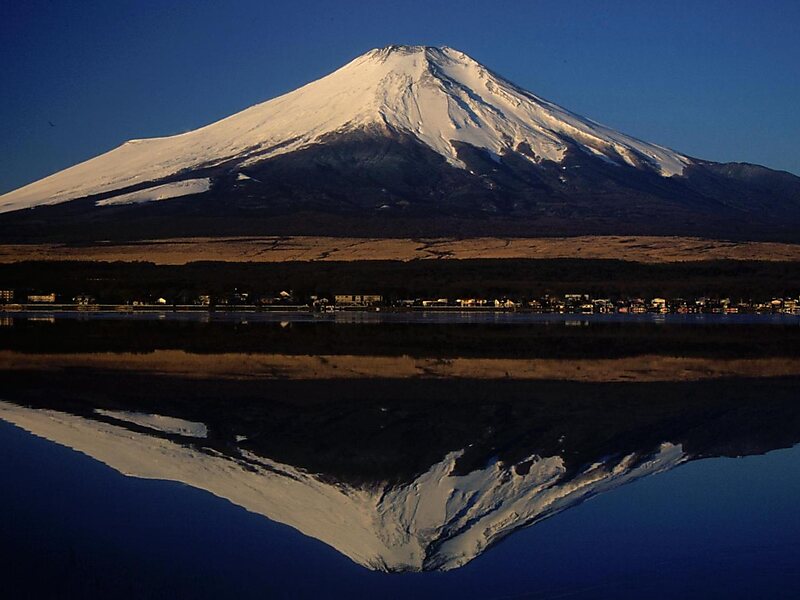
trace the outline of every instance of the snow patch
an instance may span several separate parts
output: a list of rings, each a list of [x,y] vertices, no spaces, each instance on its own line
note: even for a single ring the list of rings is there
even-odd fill
[[[116,196],[95,202],[96,206],[104,206],[130,204],[165,200],[188,195],[203,193],[210,189],[210,178],[201,178],[199,179],[192,179],[160,185]]]
[[[184,436],[200,438],[206,438],[208,434],[207,426],[203,423],[190,421],[178,418],[154,414],[98,409],[94,409],[96,414],[127,422],[165,433],[182,435]]]

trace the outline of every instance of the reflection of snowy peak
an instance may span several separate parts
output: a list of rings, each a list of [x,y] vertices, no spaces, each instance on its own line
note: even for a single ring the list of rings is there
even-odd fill
[[[640,141],[583,118],[523,90],[495,74],[465,54],[454,49],[417,46],[393,46],[368,52],[331,74],[298,89],[191,132],[168,137],[129,141],[112,151],[0,197],[0,212],[54,203],[156,181],[205,168],[226,164],[237,169],[323,141],[330,135],[367,128],[385,128],[409,134],[459,168],[465,166],[458,154],[458,143],[466,143],[499,157],[509,152],[519,152],[535,164],[545,160],[560,162],[571,147],[611,163],[652,170],[666,176],[681,174],[690,159],[667,149]],[[190,186],[183,190],[184,194],[198,192]]]
[[[632,455],[596,464],[574,475],[567,476],[561,457],[532,457],[516,465],[507,465],[497,462],[463,476],[452,475],[459,453],[452,453],[410,484],[387,490],[376,505],[377,536],[386,541],[386,554],[380,557],[380,566],[388,569],[431,570],[447,570],[461,566],[475,558],[490,546],[518,528],[529,525],[572,506],[592,495],[605,491],[643,476],[673,467],[686,460],[680,446],[665,444],[648,458]],[[407,550],[397,554],[399,547]]]
[[[513,466],[495,461],[466,475],[454,475],[455,463],[462,452],[453,452],[411,482],[396,486],[380,484],[361,489],[244,451],[229,455],[194,445],[206,431],[202,424],[151,415],[103,412],[94,420],[52,410],[36,410],[0,402],[0,417],[31,432],[84,453],[127,475],[178,481],[201,488],[256,513],[285,524],[326,543],[365,567],[382,570],[446,570],[462,566],[511,532],[577,504],[588,497],[642,477],[674,467],[687,459],[680,445],[664,444],[649,456],[630,455],[602,461],[568,475],[561,457],[532,457]]]

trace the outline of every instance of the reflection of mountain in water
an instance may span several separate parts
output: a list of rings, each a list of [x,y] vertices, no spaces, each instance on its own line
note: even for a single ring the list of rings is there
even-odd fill
[[[686,459],[680,446],[665,443],[651,453],[609,457],[569,475],[561,456],[533,456],[513,465],[496,460],[463,476],[455,473],[456,462],[463,452],[452,452],[411,481],[397,486],[379,482],[367,487],[357,487],[265,458],[246,450],[225,454],[165,437],[156,432],[131,431],[124,426],[54,411],[24,408],[0,402],[0,417],[40,436],[82,452],[128,475],[178,481],[207,490],[254,512],[286,524],[328,544],[366,567],[383,570],[446,570],[461,566],[513,531],[573,505],[590,496],[638,478],[676,466]],[[138,419],[153,422],[164,420],[151,414]]]
[[[794,401],[798,383],[796,379],[740,380],[670,384],[590,384],[511,382],[287,382],[258,382],[259,398],[250,397],[253,383],[223,382],[198,396],[208,385],[154,377],[125,381],[93,374],[83,384],[76,374],[69,375],[72,389],[64,393],[56,376],[36,390],[25,384],[20,395],[10,391],[0,406],[0,417],[43,437],[81,451],[128,475],[179,481],[203,489],[327,543],[361,565],[380,570],[448,570],[463,565],[508,534],[625,483],[706,456],[758,453],[796,443],[800,438],[800,409]],[[146,399],[136,389],[153,390]]]

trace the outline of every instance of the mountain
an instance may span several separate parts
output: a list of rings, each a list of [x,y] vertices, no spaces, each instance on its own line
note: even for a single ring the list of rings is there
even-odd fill
[[[393,235],[413,233],[511,234],[640,233],[714,235],[793,238],[800,222],[800,177],[752,165],[712,163],[635,139],[573,113],[516,86],[455,49],[418,46],[392,46],[367,52],[333,73],[296,90],[199,129],[172,137],[132,140],[107,153],[1,196],[0,237],[150,237],[168,235],[221,235],[267,233],[362,233]]]

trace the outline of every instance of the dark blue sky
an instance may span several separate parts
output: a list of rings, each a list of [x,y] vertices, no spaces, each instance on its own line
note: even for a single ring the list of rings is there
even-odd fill
[[[447,45],[460,49],[516,83],[567,108],[635,136],[693,155],[718,161],[741,160],[800,173],[800,4],[797,0],[629,2],[597,1],[412,1],[376,2],[294,0],[290,2],[197,0],[181,2],[128,1],[1,0],[0,17],[0,192],[9,190],[110,149],[130,138],[166,135],[196,128],[324,75],[371,48],[393,43]]]

